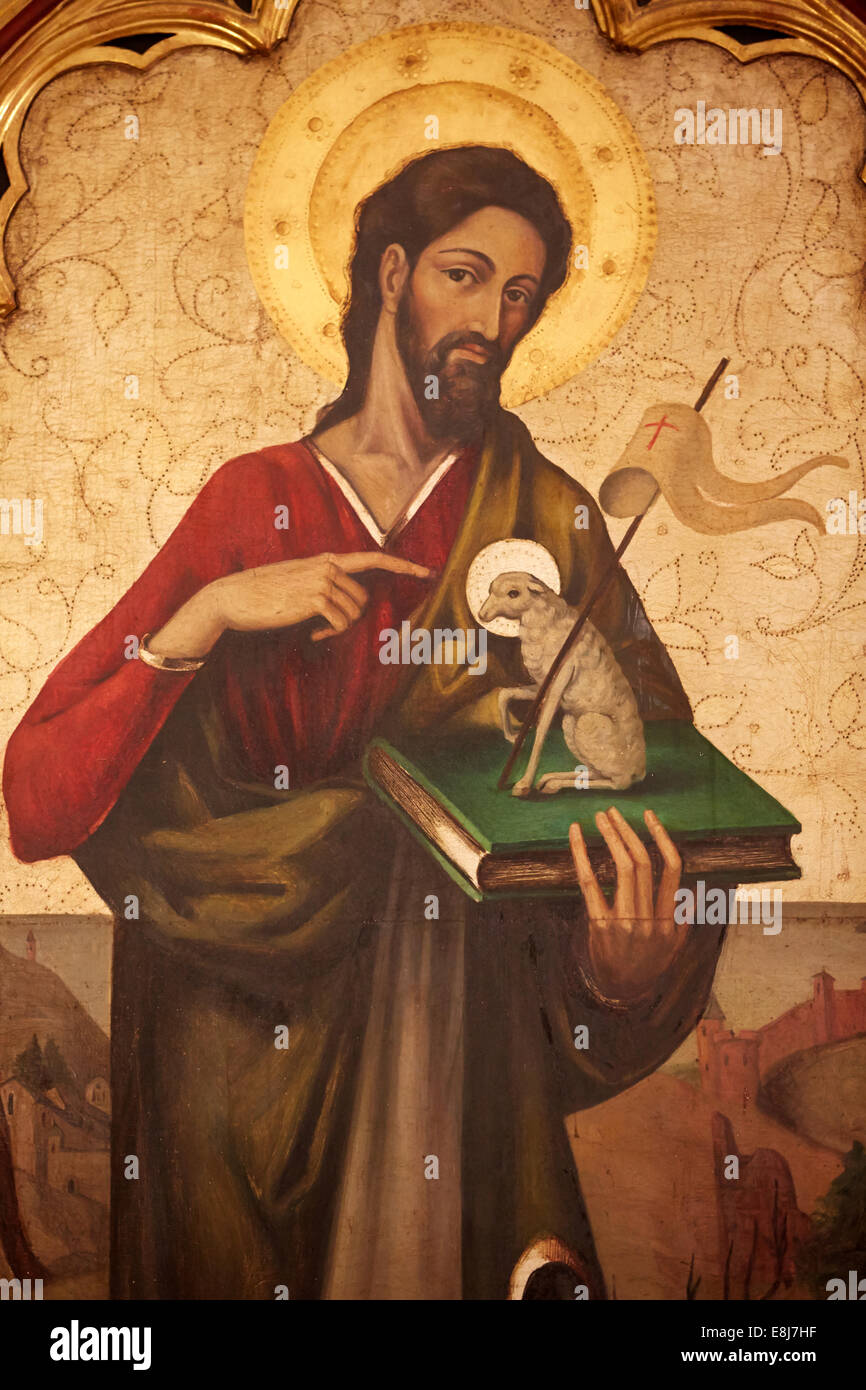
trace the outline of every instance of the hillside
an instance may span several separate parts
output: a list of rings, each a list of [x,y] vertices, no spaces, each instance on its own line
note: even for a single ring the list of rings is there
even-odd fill
[[[695,1256],[695,1274],[702,1278],[698,1299],[722,1298],[724,1258],[719,1256],[718,1209],[713,1166],[711,1119],[720,1106],[683,1080],[658,1072],[609,1102],[571,1117],[567,1123],[598,1251],[610,1287],[622,1299],[684,1299],[691,1256]],[[776,1149],[789,1163],[800,1209],[809,1214],[843,1166],[836,1155],[790,1132],[753,1108],[730,1114],[739,1148],[749,1153],[758,1148]]]
[[[55,1039],[71,1072],[82,1089],[93,1076],[109,1077],[109,1039],[58,976],[40,963],[13,954],[0,946],[0,1080],[8,1079],[14,1070],[15,1058],[27,1046],[35,1032],[43,1048],[49,1036]]]

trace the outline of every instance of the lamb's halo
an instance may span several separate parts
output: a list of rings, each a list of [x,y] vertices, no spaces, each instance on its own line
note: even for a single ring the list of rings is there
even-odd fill
[[[561,578],[557,564],[551,553],[539,543],[527,539],[507,538],[490,543],[477,553],[469,568],[466,583],[467,601],[475,621],[495,635],[513,637],[518,635],[519,623],[517,619],[499,617],[489,622],[482,622],[478,614],[489,593],[491,583],[501,574],[512,571],[525,571],[540,579],[558,594],[561,590]]]

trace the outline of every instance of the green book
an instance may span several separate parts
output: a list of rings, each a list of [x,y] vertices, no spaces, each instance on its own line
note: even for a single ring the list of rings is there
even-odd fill
[[[796,818],[686,721],[666,720],[645,723],[647,774],[641,783],[625,792],[574,789],[520,799],[496,787],[510,747],[499,732],[490,730],[418,740],[399,749],[379,738],[368,746],[364,761],[365,778],[466,893],[475,899],[575,894],[579,891],[568,841],[569,826],[580,823],[593,867],[603,887],[615,883],[615,868],[593,817],[614,804],[648,847],[656,869],[660,866],[657,851],[643,820],[643,809],[652,808],[676,844],[683,859],[683,875],[730,884],[789,880],[801,877],[789,841],[802,828]],[[538,772],[563,771],[576,764],[559,729],[552,729],[546,740]]]

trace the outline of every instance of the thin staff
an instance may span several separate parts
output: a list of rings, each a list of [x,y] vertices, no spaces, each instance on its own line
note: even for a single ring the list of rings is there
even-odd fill
[[[509,777],[528,733],[534,728],[546,694],[564,661],[576,642],[594,606],[604,593],[616,572],[620,559],[630,543],[641,522],[654,503],[660,491],[657,487],[643,512],[634,517],[618,546],[609,566],[584,605],[571,631],[556,656],[539,688],[532,705],[516,736],[515,741],[497,784],[497,790],[507,789]],[[726,357],[721,360],[703,388],[694,407],[697,412],[701,411],[730,361]]]

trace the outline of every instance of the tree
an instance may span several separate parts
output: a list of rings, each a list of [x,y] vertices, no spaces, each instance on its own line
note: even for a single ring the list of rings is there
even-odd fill
[[[847,1278],[849,1270],[866,1271],[866,1149],[858,1139],[845,1157],[843,1171],[831,1184],[812,1218],[812,1235],[801,1247],[797,1260],[798,1275],[817,1297],[826,1297],[827,1282],[833,1278]]]
[[[45,1070],[50,1086],[68,1090],[73,1084],[73,1079],[62,1053],[53,1037],[49,1037],[44,1052],[44,1062]]]
[[[45,1069],[45,1062],[41,1046],[35,1032],[30,1043],[15,1059],[14,1072],[30,1090],[38,1093],[44,1091],[47,1087],[48,1081]]]
[[[68,1089],[73,1085],[73,1079],[62,1053],[53,1037],[48,1038],[44,1052],[35,1033],[31,1041],[15,1060],[15,1073],[30,1090],[37,1093],[43,1093],[54,1087],[64,1087]]]

